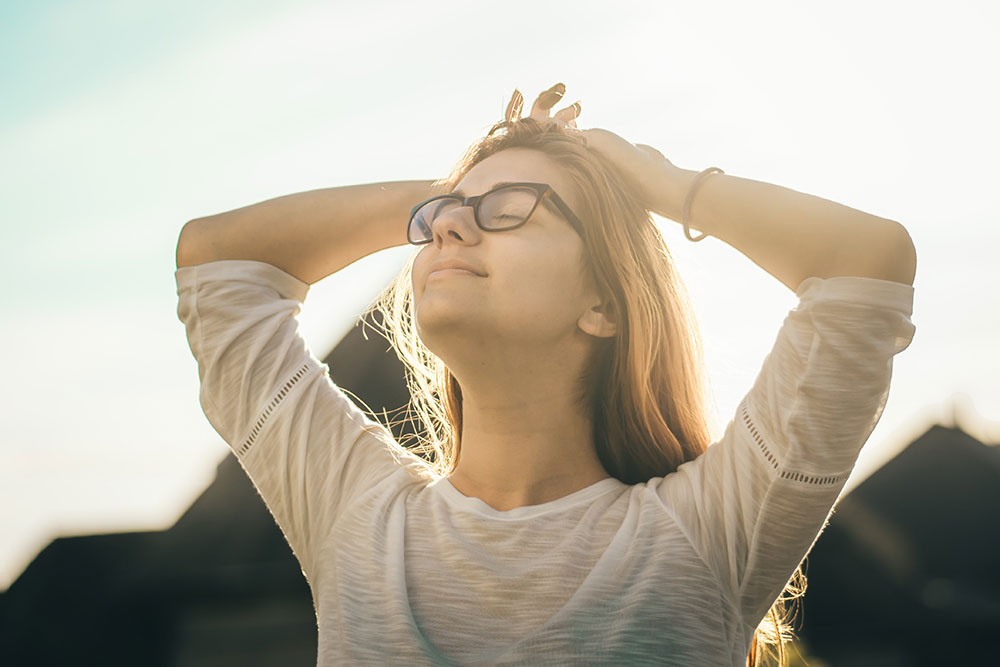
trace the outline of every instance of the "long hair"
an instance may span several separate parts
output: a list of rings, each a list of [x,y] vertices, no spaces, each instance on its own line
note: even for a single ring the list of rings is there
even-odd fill
[[[473,166],[501,150],[515,147],[539,150],[557,163],[572,181],[580,203],[577,214],[584,223],[584,241],[589,268],[617,323],[615,336],[596,340],[592,358],[579,382],[577,398],[593,414],[593,440],[601,463],[610,475],[629,485],[665,476],[706,451],[711,441],[706,391],[708,384],[699,329],[685,286],[662,236],[647,209],[607,158],[587,146],[583,132],[521,116],[521,96],[516,91],[503,120],[493,125],[486,136],[472,144],[449,175],[433,185],[452,191]],[[374,301],[369,311],[381,310],[383,316],[376,322],[405,366],[411,399],[403,418],[419,425],[404,446],[423,460],[430,477],[446,477],[456,469],[461,450],[462,420],[462,390],[444,362],[424,346],[416,333],[411,279],[415,251],[393,283]],[[784,642],[794,637],[787,623],[785,603],[804,594],[804,576],[800,566],[754,634],[746,664],[756,667],[768,648],[776,649],[778,665],[786,665]]]

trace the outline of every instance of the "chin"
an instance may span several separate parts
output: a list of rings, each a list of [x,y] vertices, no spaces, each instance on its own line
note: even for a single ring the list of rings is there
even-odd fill
[[[414,318],[415,329],[423,345],[436,355],[443,358],[442,351],[457,342],[459,343],[477,339],[481,336],[469,319],[469,314],[450,306],[452,302],[441,308],[433,305],[421,303],[415,311]]]

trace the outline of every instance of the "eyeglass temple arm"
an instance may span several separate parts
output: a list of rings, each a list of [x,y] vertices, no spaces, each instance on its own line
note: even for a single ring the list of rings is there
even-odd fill
[[[583,236],[583,226],[581,221],[550,187],[546,192],[546,193],[559,210],[564,216],[574,227],[581,236]]]

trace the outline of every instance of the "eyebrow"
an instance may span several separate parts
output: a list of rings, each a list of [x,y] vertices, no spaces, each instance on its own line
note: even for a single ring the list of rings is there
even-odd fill
[[[486,190],[489,191],[495,189],[502,186],[509,185],[513,184],[513,182],[503,181],[495,183]],[[460,189],[454,189],[451,194],[458,195],[464,197],[467,195]]]

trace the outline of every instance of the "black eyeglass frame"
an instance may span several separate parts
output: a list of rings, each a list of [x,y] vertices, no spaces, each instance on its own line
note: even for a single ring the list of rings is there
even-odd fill
[[[432,197],[419,203],[412,208],[407,226],[407,239],[410,244],[417,245],[423,245],[433,241],[433,235],[428,239],[414,242],[411,238],[412,224],[417,211],[425,205],[433,201],[443,199],[454,199],[459,201],[461,207],[473,206],[474,219],[478,227],[486,232],[497,232],[508,231],[519,228],[530,221],[535,211],[545,196],[549,196],[560,212],[580,236],[584,238],[583,224],[564,201],[547,183],[518,182],[504,184],[479,195],[467,197],[455,194],[446,194]],[[534,190],[537,194],[535,204],[523,221],[513,226],[500,229],[493,229],[484,227],[479,218],[479,210],[480,202],[487,196],[497,191],[514,187],[527,187]]]

